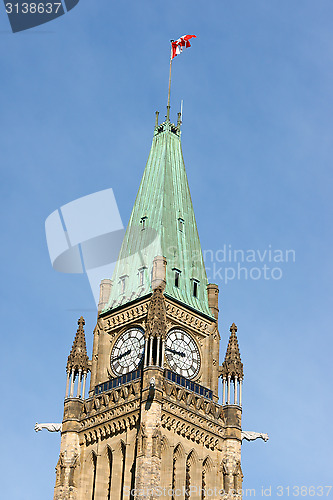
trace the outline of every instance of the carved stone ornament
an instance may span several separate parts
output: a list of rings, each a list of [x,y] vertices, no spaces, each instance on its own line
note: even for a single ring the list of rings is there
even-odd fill
[[[220,374],[225,378],[231,377],[233,380],[237,375],[238,379],[243,379],[243,363],[242,365],[239,349],[238,342],[236,334],[237,330],[237,326],[233,323],[230,329],[231,334],[229,340],[227,349],[225,359],[220,370]]]
[[[177,322],[181,322],[184,326],[184,324],[190,328],[194,329],[198,334],[205,335],[209,334],[209,330],[210,324],[209,322],[203,320],[194,314],[185,310],[180,306],[167,303],[166,306],[166,311],[168,316]]]
[[[156,377],[152,377],[150,380],[150,389],[154,390],[155,388],[156,383],[155,378]]]
[[[34,429],[37,433],[38,432],[44,429],[48,430],[50,432],[61,432],[62,430],[62,424],[60,423],[36,423]]]
[[[152,455],[161,458],[161,440],[162,436],[161,435],[160,427],[158,424],[152,436]]]
[[[144,302],[123,312],[113,315],[104,319],[104,330],[110,334],[110,330],[112,335],[114,334],[113,329],[125,326],[125,325],[134,321],[142,320],[146,316],[148,307],[148,303]]]
[[[143,423],[142,422],[138,433],[137,441],[138,449],[138,454],[140,454],[145,455],[146,451],[147,439],[147,435],[145,429],[145,424]]]
[[[166,334],[166,308],[164,296],[161,288],[156,288],[153,293],[149,305],[147,317],[147,335],[165,338]]]
[[[241,437],[242,441],[244,439],[248,441],[253,441],[259,438],[259,439],[263,439],[266,443],[267,442],[269,438],[268,434],[264,433],[260,433],[249,431],[242,431],[241,433]]]
[[[67,367],[67,372],[73,370],[77,371],[81,370],[86,373],[90,370],[90,366],[89,359],[87,353],[86,342],[84,330],[85,321],[83,317],[81,316],[78,321],[78,327],[73,344],[72,349],[68,358]]]

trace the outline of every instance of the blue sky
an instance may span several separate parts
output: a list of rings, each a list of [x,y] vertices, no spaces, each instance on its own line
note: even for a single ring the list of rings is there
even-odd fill
[[[169,40],[187,33],[198,35],[191,48],[174,60],[171,104],[174,121],[182,99],[184,103],[182,134],[183,151],[203,250],[215,253],[225,245],[244,250],[294,249],[296,262],[279,263],[282,279],[235,279],[226,284],[218,273],[213,280],[220,285],[220,311],[221,353],[225,352],[230,324],[236,322],[245,373],[243,416],[243,429],[269,433],[269,442],[243,443],[242,460],[245,488],[254,488],[261,497],[261,486],[272,487],[271,498],[278,498],[277,486],[325,486],[332,483],[332,439],[331,435],[332,393],[332,237],[333,75],[332,2],[328,0],[222,0],[170,2],[136,1],[119,2],[83,0],[70,13],[42,27],[12,35],[3,7],[0,12],[1,116],[1,249],[2,411],[1,498],[15,500],[44,500],[52,497],[61,436],[33,430],[35,422],[61,421],[65,386],[65,366],[80,314],[85,316],[87,341],[91,354],[92,332],[96,318],[93,299],[86,276],[55,273],[50,263],[44,232],[44,221],[52,211],[73,200],[112,186],[123,221],[127,223],[151,145],[155,109],[164,116],[167,96]],[[219,267],[236,267],[238,263],[214,262]],[[263,267],[257,262],[246,267]]]

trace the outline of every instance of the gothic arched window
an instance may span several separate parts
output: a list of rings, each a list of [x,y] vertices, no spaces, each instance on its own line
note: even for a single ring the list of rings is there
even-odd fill
[[[203,462],[201,476],[201,500],[205,500],[207,499],[207,495],[206,493],[209,486],[210,480],[211,482],[212,461],[210,457],[206,457],[206,458]]]
[[[186,500],[191,498],[190,490],[191,484],[192,479],[195,477],[195,470],[196,459],[194,451],[191,451],[188,455],[186,460],[185,475],[185,498]]]
[[[96,481],[97,463],[97,456],[93,451],[92,454],[92,464],[93,470],[92,479],[92,493],[91,500],[95,500]]]
[[[121,485],[121,496],[120,500],[123,500],[124,486],[125,469],[126,457],[126,446],[124,442],[121,442],[122,463]]]
[[[206,487],[207,475],[207,468],[205,463],[204,461],[203,466],[201,478],[201,500],[205,500],[206,498]]]
[[[112,452],[110,448],[107,449],[108,465],[108,489],[107,500],[111,500],[111,487],[112,475],[113,459]]]
[[[185,499],[189,499],[190,497],[191,476],[191,464],[188,458],[186,461],[186,467],[185,486]]]
[[[184,478],[185,454],[182,447],[179,443],[174,449],[173,458],[172,484],[173,497],[172,500],[176,500],[177,498],[174,492],[178,489],[183,490],[185,483]]]

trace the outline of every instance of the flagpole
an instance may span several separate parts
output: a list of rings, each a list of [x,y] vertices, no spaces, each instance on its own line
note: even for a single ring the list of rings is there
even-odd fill
[[[171,80],[172,62],[172,42],[175,40],[171,40],[171,49],[170,58],[169,77],[169,83],[168,92],[167,111],[167,121],[169,121],[170,117],[170,102],[171,84]]]

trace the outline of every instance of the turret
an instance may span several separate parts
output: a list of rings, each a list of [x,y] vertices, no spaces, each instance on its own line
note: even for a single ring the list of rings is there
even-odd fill
[[[83,328],[85,324],[85,319],[81,316],[78,321],[78,327],[73,344],[67,363],[66,372],[67,370],[67,381],[65,398],[84,398],[85,392],[86,379],[87,375],[90,370],[90,362],[87,354],[85,334]],[[76,396],[74,396],[74,387],[76,378],[78,378]],[[81,385],[82,387],[82,393],[81,390]]]
[[[207,289],[208,298],[208,302],[210,309],[212,312],[216,320],[218,320],[219,309],[218,306],[218,299],[219,289],[217,284],[208,284]]]
[[[242,395],[243,365],[241,360],[236,332],[238,327],[233,323],[230,328],[230,336],[227,348],[225,359],[220,369],[220,374],[223,380],[223,410],[225,418],[225,436],[224,445],[225,459],[223,463],[223,481],[225,493],[232,494],[234,499],[241,498],[243,474],[240,463],[241,453],[241,438]],[[231,398],[231,390],[233,386],[233,398]]]
[[[233,323],[230,329],[231,333],[226,353],[225,359],[220,370],[223,382],[223,405],[235,405],[242,406],[242,393],[243,371],[243,365],[241,360],[238,342],[236,334],[237,330],[237,326]],[[234,389],[233,402],[231,400],[231,388],[232,384]]]
[[[99,298],[98,311],[99,313],[105,308],[108,303],[111,291],[112,284],[112,280],[110,279],[103,279],[100,284],[100,294]]]
[[[90,363],[87,353],[84,329],[83,329],[85,322],[82,316],[78,319],[78,327],[67,363],[67,377],[66,392],[62,425],[62,436],[59,460],[56,467],[56,482],[54,494],[54,500],[62,500],[65,498],[69,500],[77,500],[77,485],[80,484],[79,476],[80,470],[80,460],[81,452],[79,435],[80,429],[80,417],[82,409],[84,403],[86,379],[88,371],[90,371]],[[76,396],[74,390],[76,378],[78,379],[77,385]]]
[[[166,284],[166,263],[167,265],[166,259],[162,256],[158,256],[156,257],[155,257],[153,262],[152,277],[152,289],[154,290],[158,288],[159,288],[163,291],[164,291]]]

